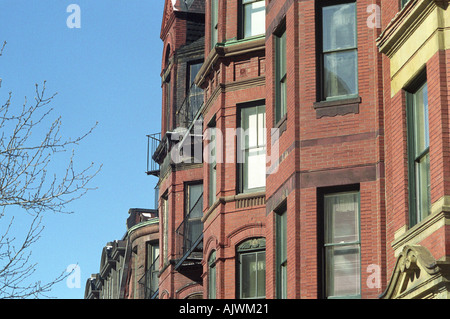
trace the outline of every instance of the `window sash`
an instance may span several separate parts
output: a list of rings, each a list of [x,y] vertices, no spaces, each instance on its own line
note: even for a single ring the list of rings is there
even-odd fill
[[[147,245],[146,249],[147,253],[146,270],[149,270],[153,263],[159,256],[159,244],[148,242],[147,241]]]
[[[192,122],[199,109],[203,103],[203,90],[197,86],[194,82],[194,80],[200,69],[203,63],[201,61],[196,63],[189,63],[189,85],[187,95],[188,93],[188,103],[189,103],[187,111],[187,118],[188,122]]]
[[[246,38],[258,35],[265,34],[265,0],[242,0],[242,17],[243,21],[242,25],[243,31],[243,37]]]
[[[426,82],[413,93],[407,93],[408,129],[409,186],[410,206],[410,225],[413,226],[429,215],[431,210],[430,177],[429,137],[429,120],[428,97],[428,87]]]
[[[184,233],[184,247],[190,247],[200,236],[203,230],[203,224],[201,221],[203,214],[203,184],[199,183],[200,184],[187,184],[187,199],[185,215],[187,219],[185,226],[188,229],[185,229],[186,233]]]
[[[215,46],[218,41],[218,9],[219,1],[217,0],[211,0],[211,50]]]
[[[287,75],[286,64],[286,31],[284,30],[282,36],[275,36],[276,46],[276,93],[277,97],[276,101],[275,120],[275,124],[283,118],[287,112],[287,92],[286,79]]]
[[[352,296],[357,297],[360,295],[361,286],[360,259],[360,204],[359,191],[328,194],[324,196],[324,243],[323,245],[325,261],[325,293],[328,298],[335,298]]]
[[[401,0],[401,4],[400,2],[401,6],[401,9],[403,9],[410,0]]]
[[[325,251],[326,269],[326,293],[328,298],[355,296],[359,296],[361,288],[360,272],[361,274],[360,265],[360,245],[340,245],[338,246],[328,246]]]
[[[241,127],[243,130],[243,136],[240,137],[241,141],[241,150],[240,159],[243,163],[240,164],[241,185],[240,186],[242,192],[249,192],[261,190],[265,188],[266,156],[266,122],[265,105],[260,106],[246,107],[241,109]]]
[[[276,248],[277,268],[277,298],[282,299],[287,299],[287,213],[285,209],[282,213],[276,214],[276,232],[277,244]]]
[[[240,253],[239,257],[240,265],[240,299],[256,299],[265,298],[265,273],[266,267],[265,262],[265,251],[256,251],[258,252]]]
[[[323,99],[328,100],[347,98],[357,96],[358,92],[358,66],[357,33],[356,2],[349,2],[341,4],[322,7],[322,50],[321,54],[322,64],[322,86],[321,90]]]

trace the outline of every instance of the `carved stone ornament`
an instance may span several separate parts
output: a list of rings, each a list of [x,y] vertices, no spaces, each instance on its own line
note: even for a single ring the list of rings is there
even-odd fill
[[[266,245],[266,241],[265,238],[252,238],[254,239],[250,239],[244,242],[238,246],[238,252],[250,251],[252,250],[265,249]]]
[[[406,245],[403,249],[398,258],[386,290],[379,298],[386,299],[445,298],[448,296],[448,263],[438,263],[431,254],[427,248],[417,245]]]

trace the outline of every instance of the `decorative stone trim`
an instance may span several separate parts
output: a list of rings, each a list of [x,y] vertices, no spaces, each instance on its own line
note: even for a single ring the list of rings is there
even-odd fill
[[[402,250],[397,260],[391,279],[388,284],[387,288],[380,298],[385,299],[426,299],[449,298],[449,276],[450,264],[447,262],[437,262],[426,247],[415,245],[406,245]]]
[[[225,196],[217,198],[215,202],[211,206],[205,213],[201,220],[204,223],[208,218],[216,209],[220,204],[225,204],[231,202],[235,202],[235,208],[239,209],[248,207],[265,205],[266,201],[265,196],[265,191],[261,192],[258,192],[242,194],[235,195],[229,196]]]
[[[396,234],[396,237],[391,244],[395,252],[395,255],[399,255],[401,249],[406,245],[412,245],[420,243],[423,239],[427,237],[438,229],[446,225],[450,225],[450,209],[449,205],[450,201],[450,196],[445,196],[432,205],[432,213],[426,218],[411,228],[407,230],[402,234],[401,231],[405,229],[403,226]]]
[[[361,102],[361,96],[356,98],[344,99],[340,100],[328,101],[322,101],[314,103],[314,108],[316,111],[316,118],[329,117],[333,117],[338,115],[355,114],[359,114],[359,105]]]

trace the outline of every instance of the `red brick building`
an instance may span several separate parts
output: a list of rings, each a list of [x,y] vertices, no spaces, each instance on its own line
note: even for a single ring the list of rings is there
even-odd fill
[[[148,172],[159,176],[160,255],[159,298],[380,298],[404,298],[447,297],[447,265],[450,245],[448,220],[450,187],[448,94],[450,87],[450,12],[447,1],[439,0],[353,0],[305,1],[289,0],[166,0],[161,32],[164,49],[162,56],[162,132],[152,156],[160,168]]]

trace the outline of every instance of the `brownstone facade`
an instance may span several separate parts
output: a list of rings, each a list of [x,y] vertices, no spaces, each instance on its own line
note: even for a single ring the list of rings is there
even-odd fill
[[[267,298],[271,299],[362,298],[449,298],[450,215],[450,123],[449,119],[450,63],[450,12],[448,0],[302,0],[166,0],[160,36],[164,44],[161,75],[162,103],[161,135],[152,135],[159,145],[150,154],[160,168],[147,173],[158,176],[159,252],[158,290],[150,297],[164,299],[202,298],[207,299]]]

